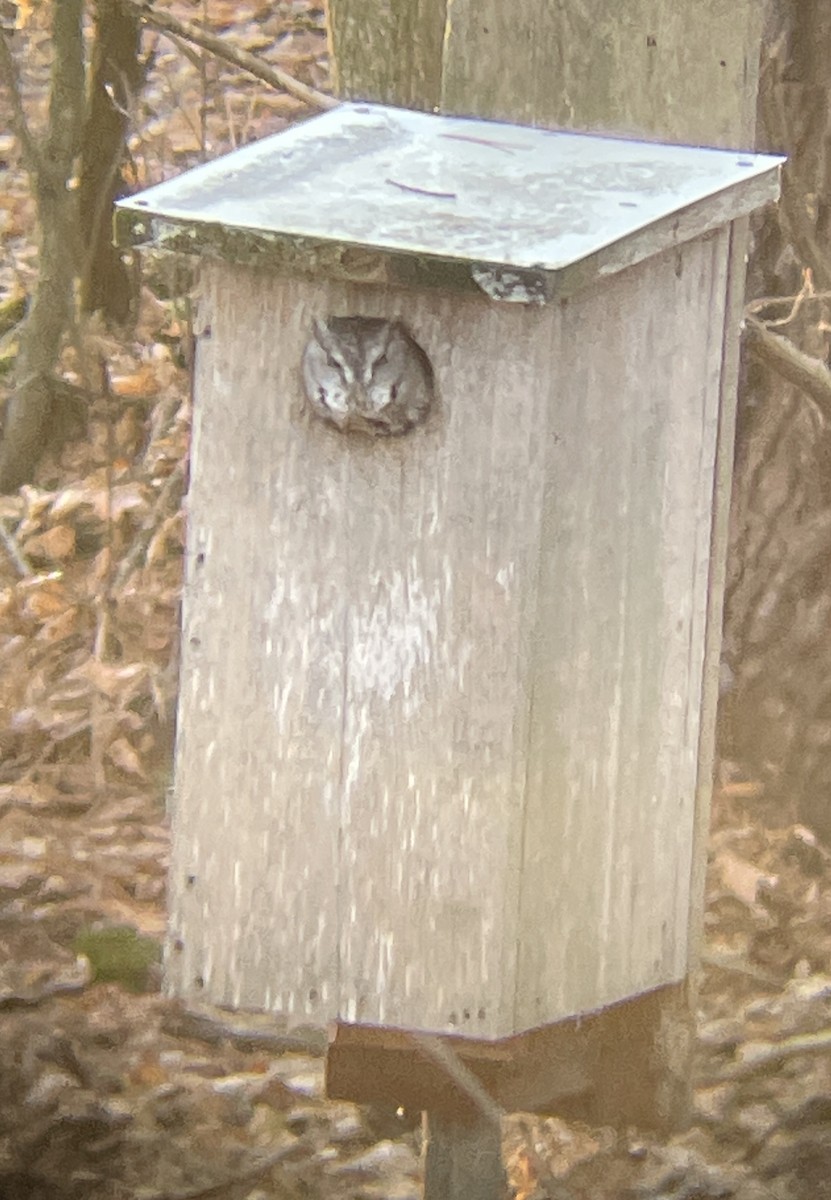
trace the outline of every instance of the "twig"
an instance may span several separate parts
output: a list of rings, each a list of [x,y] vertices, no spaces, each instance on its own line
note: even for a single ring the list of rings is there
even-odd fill
[[[518,147],[514,145],[468,135],[458,134],[446,133],[440,135],[443,139],[465,142],[484,146],[497,149],[510,154],[515,154]]]
[[[205,162],[208,157],[208,145],[207,122],[209,100],[208,95],[208,62],[207,53],[203,51],[200,57],[199,71],[200,87],[200,105],[199,109],[200,127],[200,161]],[[208,0],[202,0],[201,26],[203,30],[207,28],[208,20]]]
[[[29,564],[4,520],[0,520],[0,538],[8,557],[20,576],[24,578],[34,574],[33,567]]]
[[[107,448],[105,471],[104,508],[105,544],[102,549],[104,570],[95,599],[96,628],[93,655],[96,666],[106,662],[109,658],[114,597],[113,581],[114,575],[114,536],[112,506],[112,464],[114,456],[114,440],[112,424],[112,393],[108,368],[103,358],[100,362],[101,389],[105,405]],[[99,687],[94,692],[91,708],[91,740],[90,757],[94,783],[100,797],[106,788],[105,754],[113,727],[111,707]]]
[[[815,1034],[797,1035],[778,1043],[770,1043],[757,1046],[751,1058],[727,1066],[712,1077],[696,1080],[698,1086],[712,1082],[735,1081],[768,1071],[781,1065],[793,1058],[806,1054],[831,1055],[831,1031],[824,1030]]]
[[[238,1171],[232,1177],[221,1183],[194,1190],[171,1192],[143,1192],[144,1200],[212,1200],[219,1197],[228,1197],[232,1195],[247,1195],[253,1185],[261,1179],[276,1166],[304,1151],[308,1152],[315,1148],[310,1138],[301,1139],[281,1148],[265,1158],[260,1160],[246,1171]]]
[[[152,511],[134,539],[126,553],[122,557],[114,579],[114,590],[119,591],[126,583],[130,575],[139,565],[162,519],[177,509],[181,500],[181,494],[184,487],[185,466],[181,461],[167,478],[158,496]]]
[[[495,1102],[472,1072],[447,1043],[436,1037],[425,1034],[412,1033],[410,1036],[420,1052],[440,1066],[449,1077],[472,1103],[484,1119],[497,1125],[501,1124],[504,1113],[501,1107]]]
[[[749,315],[744,320],[745,343],[754,354],[790,383],[808,393],[818,406],[827,420],[831,421],[831,371],[819,360],[801,351],[786,338],[769,330],[764,323]]]
[[[489,1094],[477,1078],[446,1041],[428,1034],[411,1033],[410,1036],[420,1052],[436,1063],[472,1103],[484,1120],[500,1128],[506,1113],[502,1108]],[[538,1187],[549,1200],[574,1200],[573,1192],[552,1173],[535,1149],[533,1134],[528,1124],[523,1122],[521,1128],[526,1143],[525,1151],[536,1175]]]
[[[205,49],[276,88],[284,91],[314,108],[324,110],[335,108],[339,101],[305,84],[278,68],[270,65],[246,51],[236,48],[225,40],[203,30],[191,23],[181,22],[166,12],[159,12],[146,0],[125,0],[147,24],[162,32],[174,35]]]
[[[769,329],[785,326],[793,322],[806,301],[829,297],[827,293],[817,293],[814,288],[812,268],[808,267],[803,270],[803,285],[799,292],[794,296],[776,298],[766,297],[758,299],[747,306],[747,311],[755,316],[761,316],[770,306],[788,304],[790,308],[786,315],[778,318],[768,317],[760,317]]]
[[[454,200],[458,198],[456,192],[449,192],[435,191],[400,182],[391,178],[387,178],[385,182],[402,190],[407,192],[430,197],[442,199],[450,199]]]

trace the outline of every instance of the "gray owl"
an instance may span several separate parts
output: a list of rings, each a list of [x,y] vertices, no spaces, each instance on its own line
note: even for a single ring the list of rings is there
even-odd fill
[[[434,395],[433,372],[427,355],[400,323],[383,319],[352,316],[316,320],[303,356],[302,367],[305,390],[311,407],[316,414],[345,431],[357,431],[376,436],[401,435],[425,419]]]

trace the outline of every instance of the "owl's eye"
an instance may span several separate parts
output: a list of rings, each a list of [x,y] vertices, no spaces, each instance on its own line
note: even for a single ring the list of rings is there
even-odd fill
[[[387,365],[388,361],[387,353],[382,353],[375,361],[374,366],[380,366]]]
[[[327,365],[331,368],[337,370],[339,369],[339,363],[331,356],[327,354]]]
[[[394,383],[390,387],[389,391],[390,399],[393,403],[396,400],[398,392],[398,385]]]

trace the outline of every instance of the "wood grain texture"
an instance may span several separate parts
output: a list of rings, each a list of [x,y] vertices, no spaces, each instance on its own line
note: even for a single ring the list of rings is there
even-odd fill
[[[705,659],[702,686],[695,819],[694,850],[691,862],[689,917],[689,969],[692,994],[698,984],[700,959],[704,928],[705,891],[712,788],[716,750],[716,724],[718,708],[724,602],[725,598],[737,412],[736,397],[740,364],[741,343],[739,333],[744,307],[749,221],[745,218],[731,223],[724,309],[721,390],[713,495],[709,577],[705,634]]]
[[[500,1037],[679,979],[684,972],[715,435],[718,408],[727,233],[721,233],[640,265],[566,304],[532,309],[468,297],[282,279],[240,268],[206,267],[200,318],[211,331],[199,341],[172,874],[171,987],[182,995],[274,1011],[294,1022],[344,1020]],[[313,316],[350,313],[402,317],[432,359],[440,403],[425,425],[402,438],[375,440],[341,434],[304,411],[298,366]]]
[[[175,988],[191,991],[200,977],[212,998],[274,1007],[293,1015],[408,1023],[417,1011],[430,1027],[463,1026],[489,1035],[511,1028],[512,984],[503,971],[517,941],[501,881],[517,875],[519,792],[524,774],[529,594],[534,585],[542,486],[544,395],[534,386],[547,358],[542,316],[488,303],[294,283],[241,271],[211,272],[204,308],[213,335],[200,343],[196,385],[200,418],[195,442],[175,834],[174,902],[183,945]],[[404,318],[432,358],[441,402],[433,419],[407,437],[379,442],[343,436],[300,410],[298,364],[313,312],[391,312]],[[481,369],[493,347],[508,345],[517,352],[498,373]]]
[[[662,987],[589,1014],[583,1014],[508,1038],[489,1042],[456,1036],[443,1037],[439,1042],[485,1089],[491,1103],[507,1111],[555,1112],[567,1119],[596,1125],[677,1130],[689,1105],[689,1056],[692,1034],[686,983]],[[338,1024],[331,1032],[326,1067],[326,1090],[330,1097],[441,1113],[450,1118],[463,1120],[483,1111],[483,1105],[474,1106],[470,1095],[436,1058],[424,1052],[423,1035],[395,1029]]]
[[[685,976],[690,862],[693,855],[694,811],[715,446],[718,417],[727,231],[623,274],[564,309],[548,461],[533,677],[533,707],[522,880],[516,1024],[527,1029]]]
[[[439,105],[441,92],[442,46],[445,29],[447,0],[386,0],[380,5],[374,0],[328,0],[327,9],[329,32],[334,61],[335,90],[343,99],[370,99],[428,111]]]
[[[692,9],[668,0],[632,0],[616,5],[600,0],[573,0],[556,4],[525,0],[506,6],[501,0],[453,0],[448,9],[441,111],[511,119],[530,124],[623,134],[695,144],[748,148],[753,144],[759,51],[764,5],[752,0],[704,0]]]

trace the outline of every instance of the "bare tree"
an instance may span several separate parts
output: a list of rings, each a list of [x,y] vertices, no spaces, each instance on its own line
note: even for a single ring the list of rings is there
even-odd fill
[[[141,28],[147,23],[180,44],[190,42],[277,88],[291,92],[312,107],[330,107],[335,101],[275,67],[191,24],[184,23],[145,0],[95,0],[91,6],[94,34],[90,63],[86,63],[81,28],[85,0],[53,0],[53,57],[48,124],[42,134],[35,133],[25,110],[14,55],[14,35],[0,29],[0,83],[7,92],[15,130],[36,198],[39,233],[39,277],[20,335],[14,391],[7,404],[0,454],[0,492],[9,492],[31,478],[68,387],[59,379],[59,359],[65,337],[74,329],[76,288],[82,312],[102,311],[108,319],[121,323],[129,316],[133,300],[131,277],[111,236],[112,202],[129,187],[122,175],[128,126],[149,65],[140,55]]]
[[[831,838],[831,375],[827,367],[831,338],[831,9],[825,0],[776,0],[771,13],[762,61],[759,118],[759,147],[788,153],[781,205],[758,222],[749,282],[755,299],[746,322],[744,373],[741,391],[724,640],[725,685],[720,730],[722,750],[762,777],[771,796],[795,801],[794,815]]]

